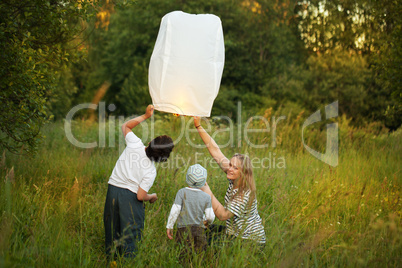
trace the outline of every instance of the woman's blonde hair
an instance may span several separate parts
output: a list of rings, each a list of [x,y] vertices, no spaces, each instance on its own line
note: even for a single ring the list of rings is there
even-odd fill
[[[234,158],[235,157],[240,160],[241,164],[240,169],[240,176],[238,184],[238,191],[234,197],[233,195],[233,199],[237,194],[240,194],[241,198],[243,198],[244,193],[250,190],[250,194],[249,205],[251,205],[254,200],[256,196],[256,189],[251,162],[250,157],[249,159],[248,155],[236,153],[233,157]]]

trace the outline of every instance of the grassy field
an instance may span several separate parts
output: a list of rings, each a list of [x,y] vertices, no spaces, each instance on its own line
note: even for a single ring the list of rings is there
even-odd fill
[[[255,162],[254,172],[257,185],[258,204],[268,241],[262,252],[250,245],[236,241],[232,244],[223,243],[209,248],[207,252],[193,257],[190,263],[191,267],[295,267],[345,267],[400,267],[402,251],[401,233],[401,180],[402,130],[389,134],[381,132],[375,124],[362,129],[351,128],[346,118],[339,118],[339,166],[332,167],[316,159],[304,149],[301,139],[301,115],[293,117],[289,116],[276,127],[276,147],[253,148],[234,125],[234,138],[217,121],[211,125],[210,133],[215,133],[217,142],[222,145],[227,144],[222,150],[229,158],[234,152],[248,153]],[[0,267],[24,266],[51,267],[97,267],[107,265],[104,253],[103,209],[108,180],[119,154],[120,135],[117,122],[108,122],[105,127],[96,123],[73,122],[72,129],[76,139],[85,142],[100,141],[99,129],[106,129],[105,146],[86,149],[76,147],[67,140],[63,122],[49,124],[44,130],[46,137],[37,154],[31,157],[3,153],[0,164]],[[208,168],[208,181],[214,193],[222,203],[227,186],[224,173],[211,164],[207,149],[193,146],[201,143],[197,133],[191,132],[181,137],[180,118],[157,117],[153,126],[154,135],[168,134],[178,141],[170,161],[157,166],[158,176],[150,192],[157,192],[159,199],[155,204],[146,203],[146,218],[144,235],[137,259],[130,261],[118,259],[115,266],[122,267],[179,267],[177,246],[166,237],[166,221],[177,190],[185,186],[185,173],[188,166],[197,162]],[[309,146],[323,152],[326,140],[326,132],[311,128],[306,135]],[[273,132],[251,133],[247,140],[258,145],[271,144]],[[149,143],[151,131],[140,127],[134,132]],[[265,117],[270,119],[270,111],[266,110]],[[254,120],[254,126],[258,127],[259,122]]]

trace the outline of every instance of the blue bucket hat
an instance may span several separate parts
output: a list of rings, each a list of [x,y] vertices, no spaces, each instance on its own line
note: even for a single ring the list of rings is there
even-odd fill
[[[186,181],[188,185],[189,186],[195,188],[200,188],[205,185],[207,176],[207,171],[205,168],[198,164],[197,164],[190,166],[187,172],[186,177]]]

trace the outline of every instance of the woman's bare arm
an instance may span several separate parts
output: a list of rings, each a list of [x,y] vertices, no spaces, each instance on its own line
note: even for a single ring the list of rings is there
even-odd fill
[[[205,186],[201,187],[201,190],[211,196],[212,206],[214,212],[216,216],[219,220],[224,221],[233,217],[235,215],[232,213],[224,207],[214,195],[211,190],[208,184],[206,182]]]
[[[218,164],[223,171],[226,172],[229,168],[229,164],[230,162],[228,158],[222,153],[220,149],[216,143],[209,134],[205,131],[201,125],[201,122],[200,117],[194,117],[194,124],[199,134],[205,145],[206,145],[209,152],[214,159]]]

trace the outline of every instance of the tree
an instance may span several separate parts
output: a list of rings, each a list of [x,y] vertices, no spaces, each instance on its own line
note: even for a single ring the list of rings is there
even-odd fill
[[[57,73],[61,66],[71,58],[75,48],[68,47],[68,43],[76,37],[82,30],[81,21],[88,19],[92,15],[93,6],[87,1],[30,0],[1,0],[0,5],[0,100],[2,104],[0,111],[0,150],[6,149],[12,152],[31,152],[35,150],[42,135],[40,129],[51,117],[46,103],[56,89],[56,84]]]
[[[340,101],[340,112],[354,118],[353,122],[357,124],[374,120],[384,122],[389,128],[399,127],[401,119],[400,60],[400,5],[398,1],[311,0],[307,1],[283,0],[207,0],[203,1],[149,0],[137,2],[129,8],[115,10],[110,3],[102,8],[108,23],[98,25],[90,39],[88,69],[74,76],[76,87],[85,89],[75,94],[75,102],[89,102],[106,80],[111,85],[104,97],[104,101],[115,104],[118,108],[113,112],[126,115],[142,112],[151,99],[148,93],[148,64],[157,35],[161,18],[170,11],[179,10],[192,14],[211,13],[221,18],[224,33],[225,49],[225,63],[220,90],[212,111],[212,115],[228,115],[236,118],[238,101],[242,101],[242,107],[252,113],[264,110],[272,105],[276,108],[289,104],[293,107],[302,107],[313,113],[319,107],[336,99]]]
[[[365,85],[365,88],[355,89],[353,94],[349,89],[349,93],[364,98],[364,105],[357,105],[365,109],[358,109],[348,115],[356,118],[363,117],[367,120],[381,121],[390,129],[397,129],[402,123],[401,57],[402,40],[401,27],[401,2],[392,0],[381,1],[377,0],[370,1],[360,0],[336,0],[332,1],[322,0],[299,1],[296,12],[303,18],[300,22],[300,32],[307,49],[312,53],[334,55],[333,51],[340,49],[352,54],[360,54],[366,57],[367,67],[371,74]],[[362,85],[361,80],[356,77],[355,83],[358,88]],[[363,71],[358,63],[357,72]]]
[[[293,1],[285,1],[279,2],[273,0],[253,1],[216,0],[196,1],[151,0],[139,2],[128,9],[116,11],[111,17],[108,29],[99,27],[91,38],[90,57],[91,74],[86,81],[86,92],[81,93],[80,98],[89,101],[102,83],[106,80],[112,83],[105,97],[105,101],[116,104],[117,108],[116,113],[122,113],[128,115],[141,112],[150,99],[147,93],[148,83],[148,65],[158,32],[161,18],[170,11],[179,10],[192,14],[211,13],[220,17],[223,26],[225,45],[225,65],[219,94],[212,111],[214,115],[229,115],[236,116],[237,101],[242,101],[245,106],[251,108],[263,104],[262,100],[267,97],[262,95],[261,87],[271,78],[286,69],[288,65],[299,61],[304,55],[298,51],[304,48],[299,38],[293,12],[294,6]]]
[[[376,8],[373,16],[382,29],[380,37],[377,41],[377,45],[379,48],[378,53],[374,54],[372,58],[372,66],[375,80],[381,90],[374,92],[372,98],[377,99],[384,99],[381,109],[376,109],[376,113],[373,116],[384,121],[386,126],[392,130],[399,128],[402,123],[402,46],[402,18],[400,15],[402,11],[402,5],[400,1],[395,1],[388,0],[376,2]]]
[[[379,1],[351,0],[335,0],[331,1],[321,0],[314,0],[306,1],[307,0],[298,2],[297,13],[303,18],[300,22],[300,27],[301,37],[310,50],[323,52],[327,50],[336,49],[353,50],[365,54],[370,53],[375,49],[376,43],[380,36],[382,22],[375,20],[374,14]]]

